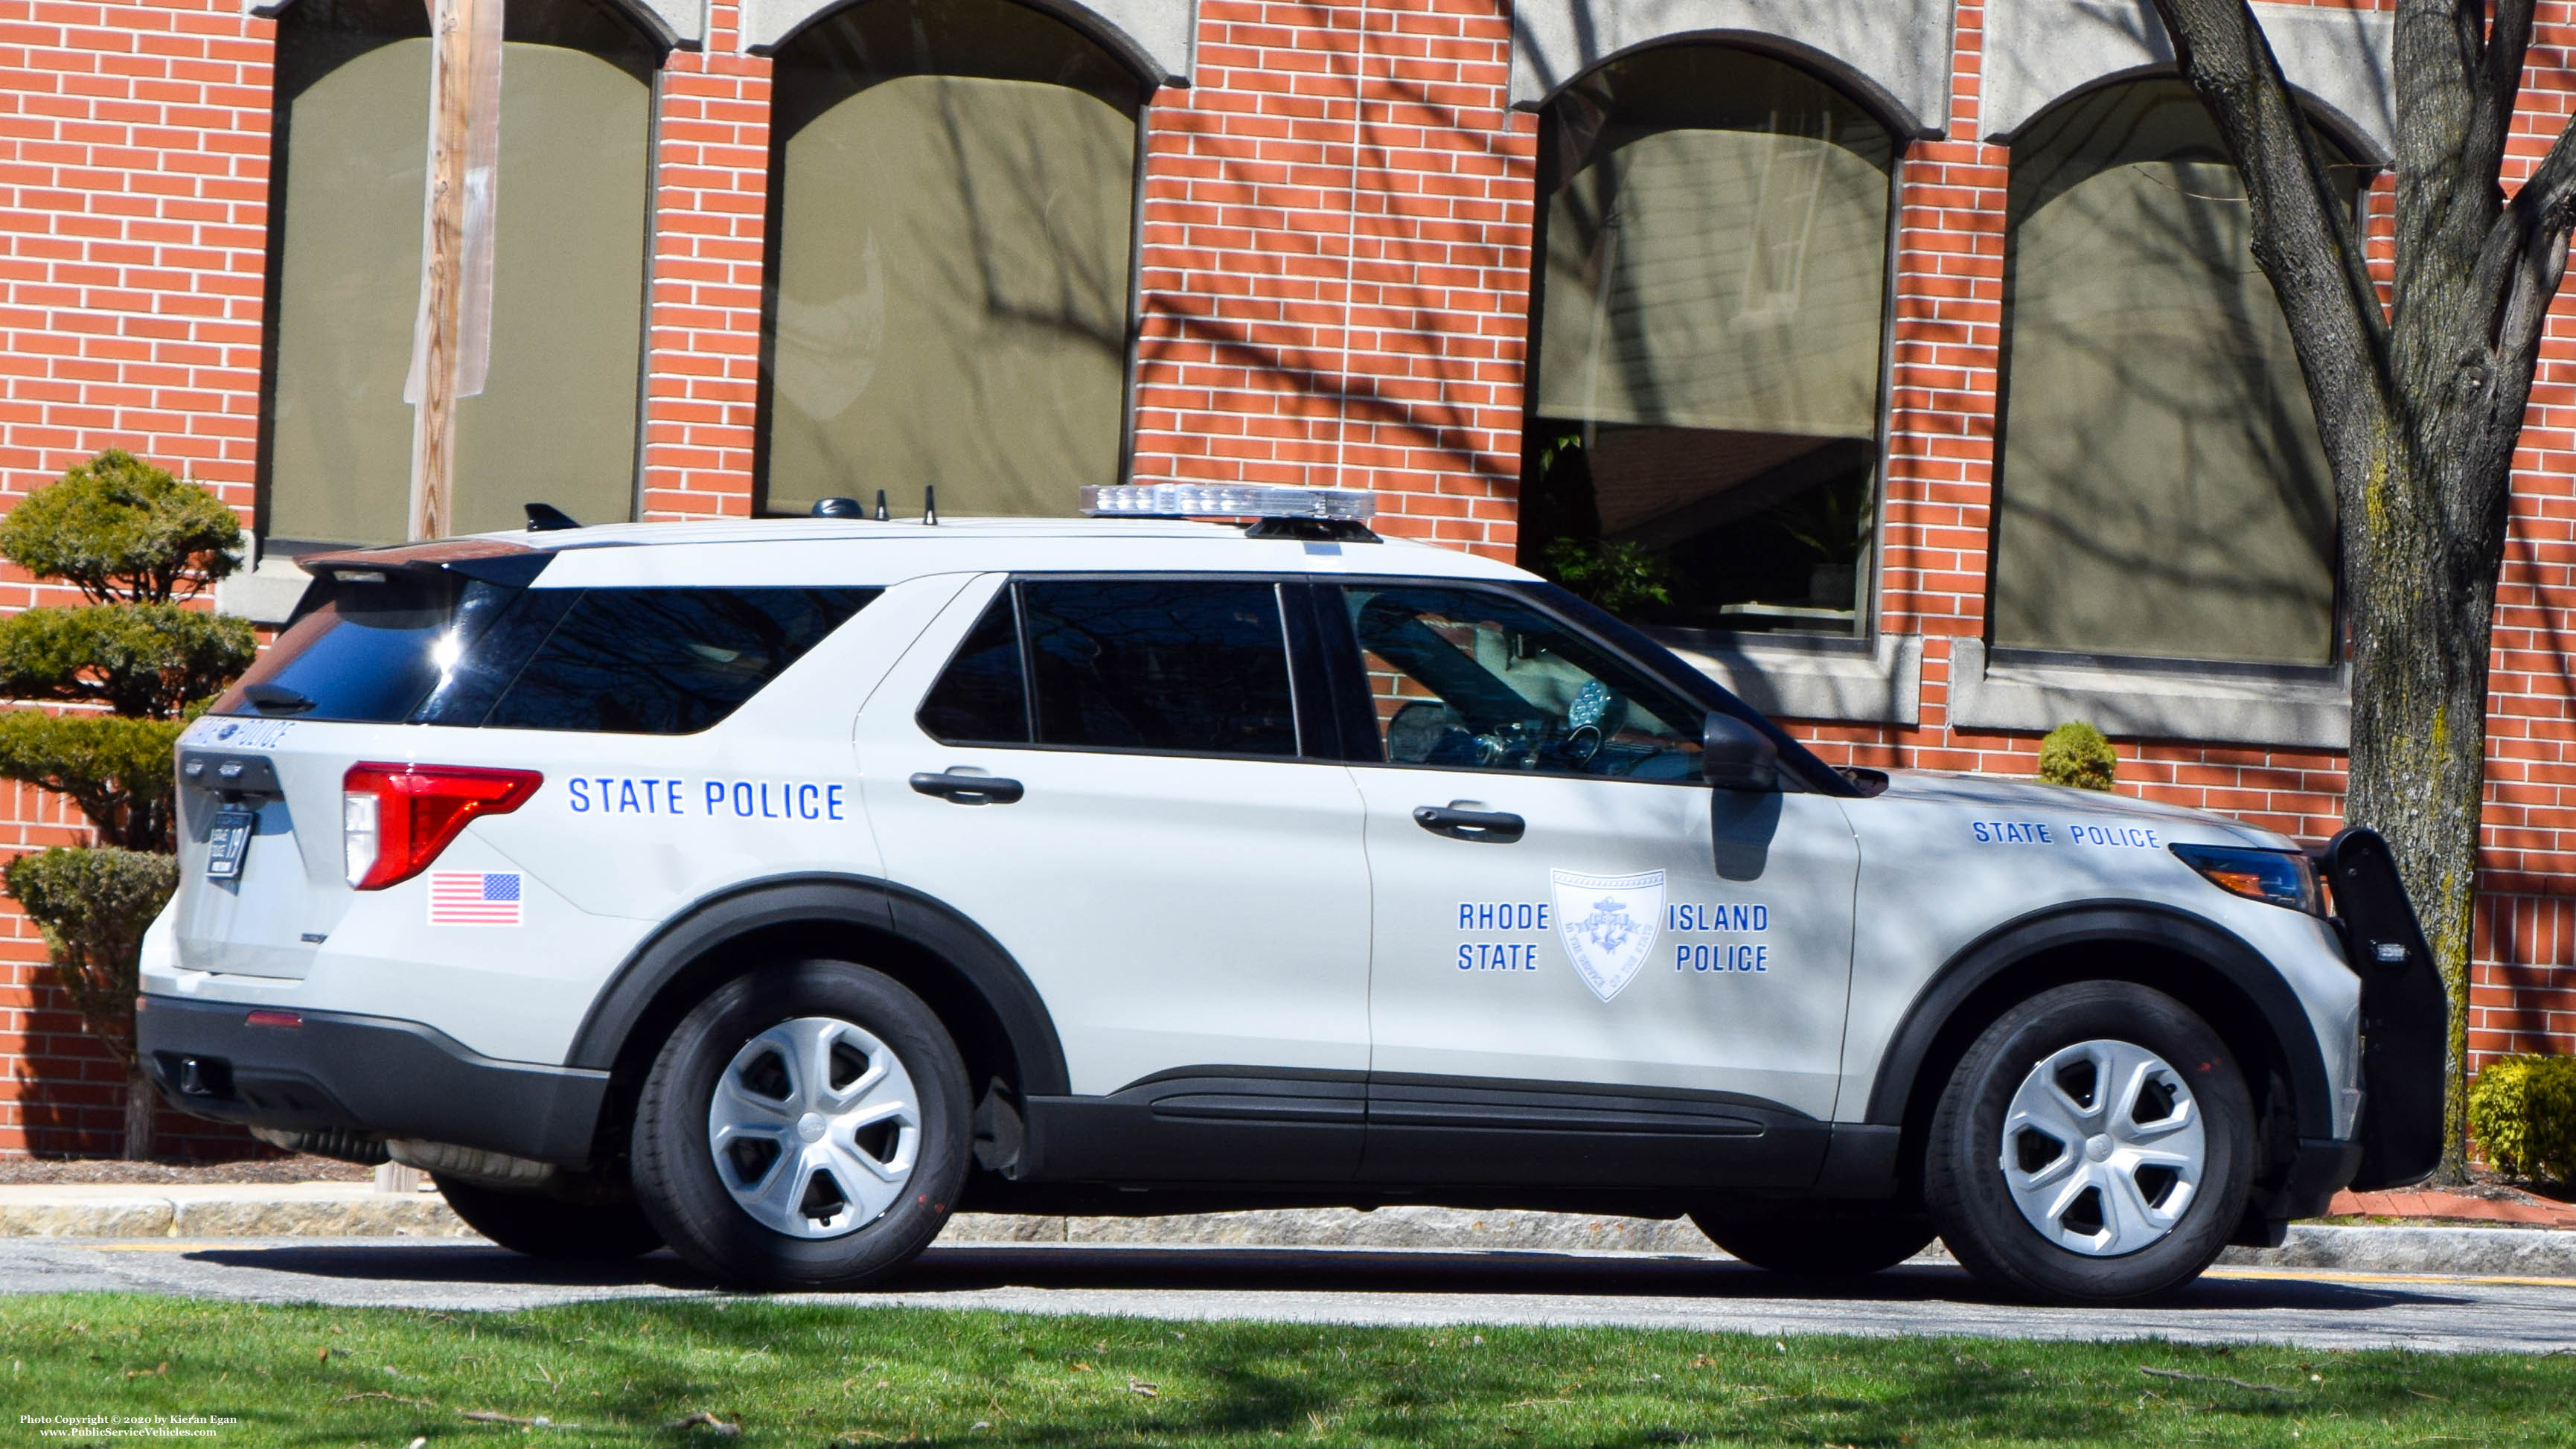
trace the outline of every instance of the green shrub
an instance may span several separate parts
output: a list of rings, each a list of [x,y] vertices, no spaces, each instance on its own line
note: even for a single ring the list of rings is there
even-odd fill
[[[2576,1057],[2514,1056],[2493,1061],[2479,1073],[2470,1090],[2468,1108],[2470,1128],[2492,1167],[2510,1175],[2566,1181],[2576,1180]]]
[[[141,944],[145,931],[176,888],[176,862],[172,856],[107,847],[76,849],[59,847],[15,857],[1,873],[8,891],[40,927],[56,974],[90,1028],[132,1072],[137,1067],[132,1019]]]
[[[1622,614],[1642,604],[1670,604],[1671,598],[1663,562],[1634,544],[1559,538],[1550,542],[1545,553],[1547,572],[1566,589],[1612,614]]]
[[[95,715],[53,715],[37,710],[0,711],[0,777],[23,781],[69,796],[108,843],[134,850],[165,851],[175,849],[173,807],[174,781],[173,750],[186,721],[134,719]]]
[[[2116,750],[2099,730],[2085,722],[2065,722],[2048,733],[2041,744],[2038,778],[2045,783],[2099,791],[2113,790],[2117,761]]]
[[[250,665],[256,654],[256,632],[248,622],[168,603],[125,606],[45,607],[0,618],[0,697],[102,705],[121,715],[157,719],[177,718],[189,703],[215,694]]]
[[[233,572],[245,536],[233,511],[207,492],[119,449],[109,449],[18,502],[0,521],[0,553],[35,575],[72,582],[94,603],[159,604],[190,593]]]

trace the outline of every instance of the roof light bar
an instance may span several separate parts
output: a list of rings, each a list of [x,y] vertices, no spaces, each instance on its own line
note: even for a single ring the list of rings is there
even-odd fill
[[[1374,515],[1374,495],[1364,490],[1247,485],[1141,484],[1106,486],[1085,485],[1080,490],[1080,513],[1096,517],[1244,517],[1322,520],[1363,524]]]

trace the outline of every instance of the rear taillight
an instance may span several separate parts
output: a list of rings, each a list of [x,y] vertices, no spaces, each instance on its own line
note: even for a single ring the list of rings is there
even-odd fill
[[[510,813],[534,793],[544,777],[533,771],[473,767],[361,763],[350,767],[344,778],[343,820],[345,875],[354,889],[376,890],[410,878],[431,864],[467,823],[478,816]]]

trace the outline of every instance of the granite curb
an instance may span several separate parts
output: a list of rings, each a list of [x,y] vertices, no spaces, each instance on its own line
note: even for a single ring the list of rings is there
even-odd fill
[[[1534,1212],[1391,1207],[1374,1210],[1304,1209],[1143,1218],[958,1215],[939,1240],[944,1246],[1053,1244],[1148,1247],[1309,1248],[1634,1253],[1718,1258],[1726,1256],[1688,1222]],[[381,1193],[366,1183],[186,1185],[0,1185],[0,1237],[102,1238],[369,1237],[461,1238],[474,1236],[434,1192]],[[2516,1228],[2298,1225],[2278,1249],[2227,1249],[2223,1266],[2312,1271],[2576,1279],[2576,1231]],[[1947,1258],[1937,1242],[1925,1258]]]

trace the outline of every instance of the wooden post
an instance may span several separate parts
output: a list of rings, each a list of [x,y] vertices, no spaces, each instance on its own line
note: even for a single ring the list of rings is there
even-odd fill
[[[409,535],[413,541],[440,537],[448,533],[453,495],[460,349],[465,271],[464,244],[470,98],[474,90],[471,53],[476,7],[488,0],[433,0],[434,84],[430,122],[428,213],[424,239],[424,335],[415,425]]]

